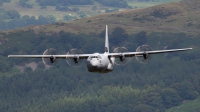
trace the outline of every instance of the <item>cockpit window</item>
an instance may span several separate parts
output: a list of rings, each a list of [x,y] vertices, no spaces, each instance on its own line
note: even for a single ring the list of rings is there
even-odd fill
[[[100,58],[102,57],[96,56],[91,56],[91,58]]]

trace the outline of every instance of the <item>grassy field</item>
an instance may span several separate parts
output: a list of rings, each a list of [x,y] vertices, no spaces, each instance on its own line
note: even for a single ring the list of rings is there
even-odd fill
[[[38,17],[40,15],[45,15],[43,16],[52,15],[57,18],[57,20],[63,19],[63,16],[66,14],[70,13],[74,14],[71,12],[65,12],[57,11],[56,12],[55,7],[51,6],[47,6],[47,9],[40,9],[40,6],[35,2],[30,2],[30,4],[33,4],[33,8],[25,8],[18,6],[17,2],[19,1],[17,0],[12,0],[12,2],[10,3],[3,3],[5,4],[1,7],[7,10],[15,10],[19,12],[22,16],[25,15],[33,16]]]
[[[145,8],[153,6],[163,4],[167,2],[130,2],[129,0],[128,5],[133,7],[134,8]]]
[[[96,16],[80,19],[79,19],[65,23],[58,23],[49,25],[41,26],[32,26],[24,28],[22,29],[26,30],[33,29],[36,33],[42,31],[50,33],[53,32],[57,33],[58,32],[63,31],[77,33],[82,33],[91,34],[95,32],[96,33],[100,33],[105,29],[105,25],[107,24],[109,28],[109,32],[112,32],[113,29],[120,26],[120,27],[125,29],[128,34],[132,34],[137,33],[141,31],[144,31],[148,33],[155,32],[161,32],[180,33],[184,33],[190,35],[200,35],[199,31],[200,27],[200,11],[195,8],[196,1],[194,0],[190,1],[190,3],[195,3],[193,4],[188,4],[184,2],[178,2],[163,4],[147,8],[141,9],[136,9],[116,12],[112,13],[96,15]],[[155,11],[160,11],[157,16],[156,14],[154,17],[153,13]],[[22,30],[20,29],[16,29],[18,30],[14,30],[15,31]],[[192,5],[193,7],[190,6]],[[61,26],[63,27],[58,27]]]
[[[197,98],[197,99],[190,101],[186,101],[182,104],[179,106],[178,106],[171,108],[165,112],[199,112],[200,110],[200,97]]]
[[[33,5],[33,8],[24,8],[18,5],[19,0],[11,0],[11,3],[4,3],[4,5],[0,7],[3,8],[7,10],[15,10],[19,12],[22,16],[24,15],[35,16],[36,18],[40,15],[45,15],[43,16],[52,15],[57,18],[58,21],[62,21],[64,16],[69,14],[73,16],[78,16],[76,12],[64,11],[56,11],[54,6],[47,6],[47,9],[41,9],[41,8],[38,3],[34,0],[29,0],[29,2],[28,3]],[[100,4],[96,2],[95,1],[94,5],[87,5],[69,6],[69,8],[77,7],[79,8],[81,12],[83,12],[89,17],[105,13],[105,9],[113,9],[116,7],[109,7],[103,6]],[[141,8],[145,8],[161,4],[165,3],[167,2],[130,2],[129,0],[128,5],[133,7],[134,9]],[[97,8],[97,10],[92,10],[92,9],[95,5]],[[120,11],[123,10],[128,10],[126,9],[119,9]],[[176,1],[178,0],[174,0],[172,1]]]

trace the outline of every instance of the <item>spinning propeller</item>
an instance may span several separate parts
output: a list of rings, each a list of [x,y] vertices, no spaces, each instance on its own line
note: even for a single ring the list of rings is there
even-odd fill
[[[116,53],[121,53],[118,59],[117,57],[115,60],[115,64],[118,65],[124,65],[128,63],[130,59],[130,57],[126,57],[122,54],[125,52],[129,52],[128,51],[126,47],[118,47],[114,49],[113,52]]]
[[[54,55],[58,55],[59,54],[56,49],[52,48],[48,48],[50,49],[45,50],[43,54],[44,55],[52,55],[50,56],[52,57],[48,58],[43,57],[42,59],[44,64],[51,67],[57,65],[59,62],[58,58],[54,57]]]
[[[72,49],[66,54],[69,55],[74,55],[74,58],[67,58],[66,56],[66,60],[69,65],[75,67],[79,66],[83,63],[84,59],[80,59],[78,55],[76,54],[83,54],[83,52],[82,51],[75,48],[73,49]]]
[[[147,45],[143,45],[139,46],[136,50],[136,52],[143,52],[143,55],[136,55],[136,59],[141,63],[147,63],[151,58],[151,56],[147,53],[145,52],[148,51],[152,51],[151,47]]]

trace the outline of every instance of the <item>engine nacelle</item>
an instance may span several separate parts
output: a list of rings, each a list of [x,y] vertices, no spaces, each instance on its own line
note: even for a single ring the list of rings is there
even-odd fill
[[[143,53],[143,58],[146,60],[148,57],[148,53],[143,52],[145,53]]]
[[[75,67],[79,66],[83,63],[84,59],[81,59],[79,56],[79,54],[83,54],[83,52],[82,51],[75,48],[71,49],[70,51],[68,51],[67,55],[73,55],[73,58],[70,58],[66,57],[66,60],[69,65],[73,67]]]
[[[51,67],[58,64],[59,62],[59,58],[57,58],[53,55],[58,55],[59,54],[57,50],[53,48],[48,48],[50,49],[45,50],[43,54],[44,56],[42,59],[44,64]],[[50,55],[50,57],[46,57],[46,55]]]
[[[124,61],[125,57],[124,54],[121,54],[119,57],[120,61]]]
[[[56,57],[52,56],[50,58],[50,62],[53,63],[56,61]]]
[[[74,58],[74,62],[77,63],[78,63],[79,59],[79,56],[75,56]]]
[[[114,63],[117,65],[124,65],[128,63],[130,59],[130,57],[129,56],[125,57],[126,56],[122,53],[127,52],[128,52],[127,48],[125,47],[118,47],[114,49],[113,52],[115,53],[119,53],[120,54],[119,57],[116,57],[117,59],[116,58]],[[118,58],[119,58],[119,59],[118,60]]]
[[[152,51],[151,47],[147,45],[143,45],[139,46],[136,50],[136,52],[144,52],[141,54],[135,55],[136,59],[141,63],[146,63],[151,59],[151,55],[146,52],[151,51]]]

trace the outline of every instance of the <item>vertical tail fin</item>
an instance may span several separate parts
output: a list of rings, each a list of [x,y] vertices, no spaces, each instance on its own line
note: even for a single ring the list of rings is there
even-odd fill
[[[108,29],[106,24],[106,26],[105,39],[105,53],[109,53],[109,46],[108,33]]]

